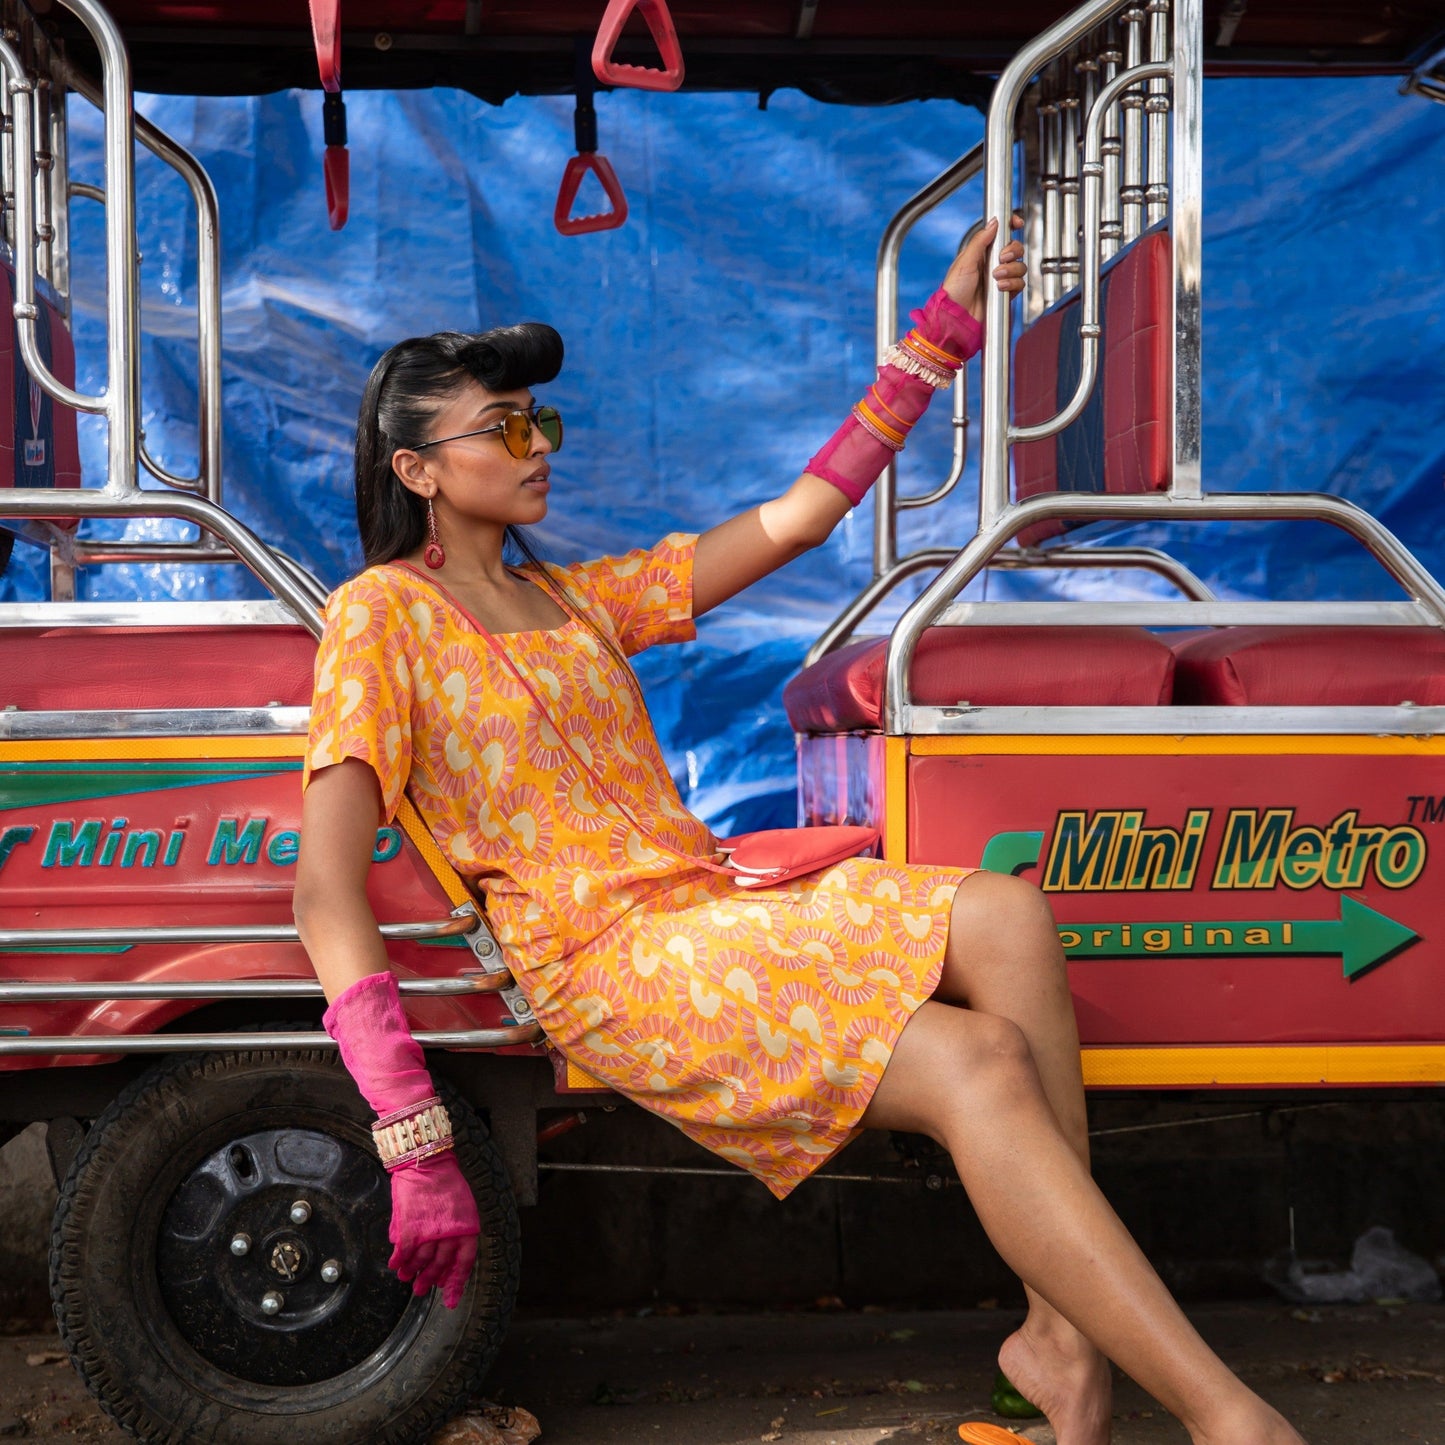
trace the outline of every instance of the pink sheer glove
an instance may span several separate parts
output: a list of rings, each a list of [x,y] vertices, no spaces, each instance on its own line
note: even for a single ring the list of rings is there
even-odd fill
[[[859,503],[893,454],[901,450],[909,430],[927,408],[934,391],[950,385],[958,367],[982,347],[982,324],[939,288],[922,309],[910,313],[916,328],[889,351],[875,381],[828,443],[807,464],[805,470],[839,488],[854,506]]]
[[[480,1224],[475,1200],[448,1143],[417,1160],[391,1165],[392,1215],[389,1233],[394,1249],[388,1265],[404,1281],[413,1281],[417,1296],[439,1285],[447,1308],[458,1306],[476,1257]],[[364,1098],[380,1117],[404,1116],[434,1100],[435,1092],[422,1050],[409,1033],[395,977],[389,971],[368,976],[344,991],[324,1014],[323,1025],[339,1046],[342,1059]]]

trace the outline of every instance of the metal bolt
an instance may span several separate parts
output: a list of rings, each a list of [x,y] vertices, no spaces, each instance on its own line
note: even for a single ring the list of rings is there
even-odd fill
[[[244,1233],[237,1233],[230,1242],[230,1250],[232,1254],[239,1257],[248,1254],[252,1242],[250,1236]]]
[[[269,1291],[263,1297],[260,1304],[262,1312],[269,1316],[275,1315],[281,1310],[284,1301],[279,1292]]]
[[[338,1282],[341,1276],[341,1268],[339,1262],[333,1259],[327,1259],[320,1268],[321,1279],[328,1284],[334,1284]]]
[[[302,1225],[308,1222],[311,1216],[311,1207],[305,1200],[298,1200],[290,1206],[289,1217],[293,1224]]]

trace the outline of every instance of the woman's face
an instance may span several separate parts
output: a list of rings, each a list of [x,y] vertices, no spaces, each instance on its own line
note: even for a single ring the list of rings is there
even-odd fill
[[[460,520],[524,526],[540,522],[547,513],[550,444],[538,426],[532,424],[524,457],[513,456],[499,427],[509,413],[529,410],[536,402],[528,389],[493,393],[472,382],[439,410],[428,430],[428,445],[413,451],[397,453],[395,463],[414,458],[415,462],[397,470],[410,487],[424,497],[435,487],[434,501],[440,513],[451,512]]]

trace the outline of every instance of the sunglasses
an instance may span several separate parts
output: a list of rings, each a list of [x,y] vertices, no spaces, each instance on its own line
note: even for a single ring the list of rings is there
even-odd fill
[[[548,442],[553,453],[561,450],[563,438],[563,424],[558,410],[550,406],[533,407],[508,413],[500,422],[475,430],[418,444],[410,449],[417,451],[452,441],[499,432],[509,454],[518,459],[525,459],[531,454],[534,424]]]

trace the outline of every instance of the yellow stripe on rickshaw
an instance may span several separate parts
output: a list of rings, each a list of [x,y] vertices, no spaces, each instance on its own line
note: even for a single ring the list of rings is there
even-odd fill
[[[1086,1087],[1206,1087],[1360,1085],[1445,1085],[1445,1045],[1407,1044],[1328,1044],[1320,1045],[1084,1047],[1081,1054]]]
[[[1316,735],[1312,734],[1200,735],[1195,736],[1119,734],[977,735],[917,736],[907,739],[911,756],[990,755],[1088,755],[1092,756],[1323,755],[1445,755],[1445,736]]]
[[[306,736],[298,735],[129,738],[84,738],[0,741],[0,761],[39,762],[49,761],[66,762],[99,760],[144,761],[181,759],[224,760],[255,758],[302,759],[306,745]]]

